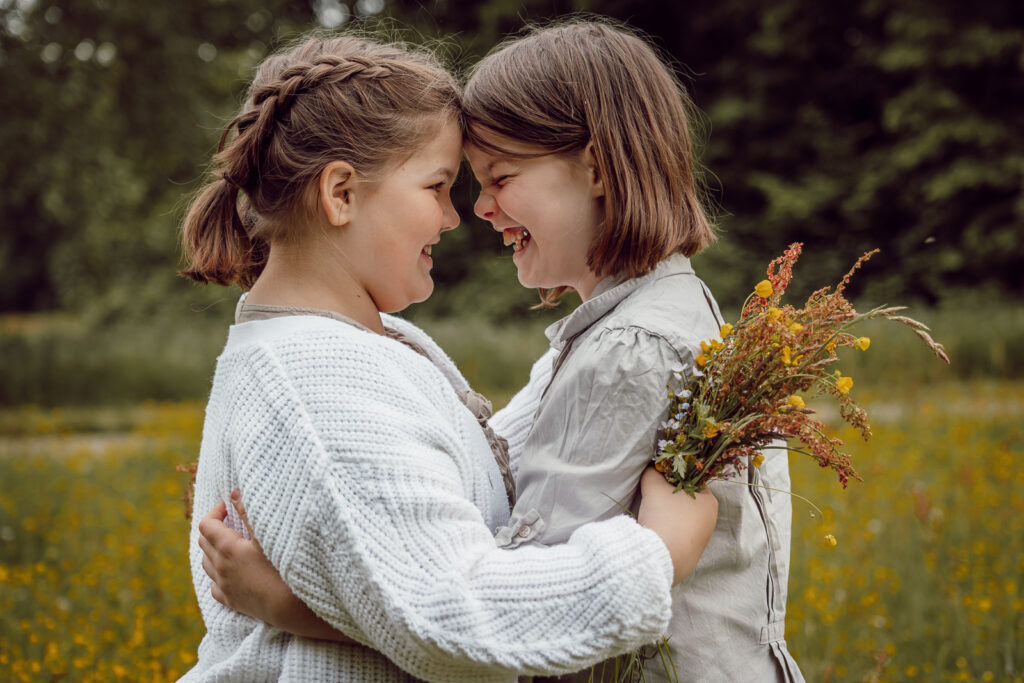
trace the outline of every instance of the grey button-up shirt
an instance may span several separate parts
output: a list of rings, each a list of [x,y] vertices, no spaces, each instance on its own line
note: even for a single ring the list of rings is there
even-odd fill
[[[624,506],[636,510],[639,476],[653,457],[658,426],[668,416],[667,384],[674,366],[692,367],[701,341],[718,337],[721,316],[711,294],[695,274],[687,258],[677,254],[663,261],[652,274],[623,282],[607,279],[600,283],[590,299],[547,330],[553,351],[538,362],[553,362],[552,373],[534,372],[547,386],[527,388],[542,394],[533,426],[521,450],[513,449],[513,468],[517,470],[517,501],[507,526],[499,528],[496,537],[500,546],[513,547],[526,543],[551,544],[564,542],[581,524],[620,515]],[[710,487],[720,502],[716,529],[693,575],[673,590],[673,616],[667,636],[681,681],[804,681],[783,640],[790,539],[791,504],[789,496],[738,483],[716,482]],[[789,490],[788,458],[784,450],[767,450],[764,464],[738,476],[742,482]],[[657,657],[644,670],[648,680],[668,680]]]

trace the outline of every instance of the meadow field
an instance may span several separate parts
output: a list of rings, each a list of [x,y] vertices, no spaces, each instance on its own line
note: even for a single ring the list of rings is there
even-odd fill
[[[810,515],[811,508],[794,500],[794,532],[787,638],[809,681],[1024,681],[1024,437],[1024,382],[1016,372],[959,374],[928,364],[924,350],[899,334],[878,330],[870,351],[843,364],[858,381],[853,391],[872,417],[874,437],[868,444],[836,425],[864,479],[845,489],[803,456],[791,455],[794,489],[824,509],[824,518]],[[192,400],[68,406],[8,405],[0,416],[0,681],[174,681],[194,663],[202,628],[187,565],[188,528],[182,500],[188,479],[174,468],[195,458],[201,433],[203,401]],[[544,341],[511,342],[500,333],[459,335],[459,325],[444,323],[432,327],[474,381],[502,403]],[[494,375],[486,345],[511,346],[519,358],[512,380]],[[975,348],[980,357],[1014,358],[1014,349]],[[958,346],[969,356],[970,341],[951,345],[955,368]],[[821,539],[833,533],[839,545],[828,548]]]

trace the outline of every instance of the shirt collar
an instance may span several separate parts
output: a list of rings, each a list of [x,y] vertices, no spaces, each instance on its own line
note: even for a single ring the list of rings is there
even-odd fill
[[[571,339],[587,329],[611,311],[624,299],[638,288],[650,282],[674,275],[695,273],[688,257],[678,253],[670,256],[659,263],[653,272],[639,278],[625,279],[620,276],[608,276],[598,283],[589,299],[585,301],[570,314],[546,328],[545,334],[555,349],[561,351]]]

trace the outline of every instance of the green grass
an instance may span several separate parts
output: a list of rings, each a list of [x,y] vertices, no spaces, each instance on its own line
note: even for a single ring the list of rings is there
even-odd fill
[[[843,430],[864,481],[842,490],[832,476],[801,456],[791,456],[794,489],[823,508],[825,520],[810,518],[807,507],[795,501],[787,639],[808,681],[1021,681],[1024,676],[1024,475],[1024,382],[973,381],[890,388],[854,389],[873,417],[875,437],[867,445]],[[186,556],[188,527],[181,514],[185,479],[173,466],[193,459],[198,448],[202,417],[201,401],[181,404],[153,403],[133,407],[120,426],[132,426],[116,439],[98,432],[109,419],[104,409],[32,410],[39,431],[15,430],[0,438],[0,675],[0,680],[39,681],[175,680],[192,664],[203,629],[194,601]],[[837,548],[827,548],[820,540],[828,532],[840,539]],[[29,411],[4,412],[9,425]],[[77,424],[91,430],[85,435],[70,431]]]
[[[136,322],[111,326],[89,325],[69,318],[53,316],[0,317],[0,407],[33,404],[41,406],[128,405],[147,400],[203,399],[207,395],[216,358],[226,337],[226,323],[204,315],[150,324]],[[858,332],[873,339],[867,353],[847,351],[840,366],[845,373],[859,379],[884,378],[887,383],[905,385],[954,379],[1024,378],[1024,309],[1007,301],[1006,305],[967,306],[907,311],[932,327],[936,338],[945,344],[953,363],[948,368],[934,359],[908,328],[887,321],[871,321]],[[547,348],[544,319],[495,324],[479,316],[466,315],[455,318],[417,320],[452,356],[474,387],[500,405],[525,381],[533,361]]]

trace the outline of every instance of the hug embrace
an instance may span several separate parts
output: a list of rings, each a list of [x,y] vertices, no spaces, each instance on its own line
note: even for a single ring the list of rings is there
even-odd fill
[[[764,463],[693,497],[679,493],[650,467],[659,426],[667,417],[666,383],[679,368],[692,369],[701,339],[715,338],[722,323],[716,302],[688,260],[714,240],[696,188],[687,100],[672,71],[647,42],[623,26],[596,20],[573,20],[531,30],[500,45],[474,67],[464,88],[425,51],[349,35],[308,37],[260,64],[241,112],[224,131],[210,182],[195,199],[184,222],[185,274],[200,282],[237,283],[244,291],[213,379],[196,478],[194,506],[207,516],[193,521],[190,550],[193,578],[207,632],[187,681],[426,681],[612,680],[614,657],[667,641],[672,661],[655,656],[642,664],[646,681],[803,681],[783,639],[792,509],[788,497],[765,488],[789,490],[786,451],[767,450]],[[535,363],[528,384],[496,415],[432,339],[395,313],[431,295],[431,247],[461,222],[449,194],[464,154],[481,189],[473,211],[511,244],[520,282],[551,304],[573,289],[583,304],[547,330],[551,349]]]

